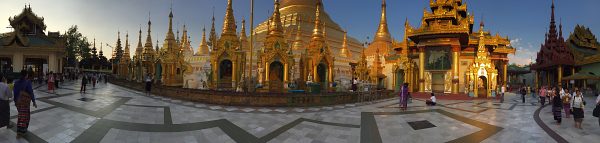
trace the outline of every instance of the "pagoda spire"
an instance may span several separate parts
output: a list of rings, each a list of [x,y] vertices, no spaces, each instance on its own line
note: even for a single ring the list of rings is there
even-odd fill
[[[168,27],[167,36],[165,40],[175,40],[175,36],[174,35],[172,26],[174,25],[172,23],[173,17],[172,7],[171,10],[169,14],[169,23]]]
[[[211,29],[209,37],[208,45],[215,47],[213,46],[217,43],[215,43],[217,39],[217,36],[215,26],[214,7],[213,9],[213,14],[212,18]]]
[[[203,29],[202,38],[198,51],[197,55],[205,55],[209,54],[209,51],[206,39],[206,32],[204,27]]]
[[[551,11],[551,19],[549,33],[549,40],[552,41],[557,40],[557,36],[558,36],[557,34],[555,18],[555,9],[554,0],[552,0]]]
[[[562,27],[562,20],[561,18],[559,25],[559,39],[560,41],[564,41]]]
[[[103,52],[102,41],[100,45],[99,57],[103,57]]]
[[[181,44],[180,49],[182,49],[184,52],[185,53],[193,54],[193,50],[189,44],[189,40],[187,30],[185,23],[183,26],[183,30],[182,37],[180,44]]]
[[[96,40],[94,37],[93,43],[93,47],[91,53],[92,51],[92,56],[95,57],[97,56],[96,45]]]
[[[153,43],[152,45],[151,30],[151,21],[149,16],[148,27],[147,32],[146,41],[144,45],[145,48],[150,47],[151,50],[153,45]]]
[[[141,27],[140,27],[138,35],[138,42],[134,57],[139,57],[137,58],[141,57],[142,51],[143,53],[143,48],[141,38],[142,32]]]
[[[247,41],[246,28],[245,23],[245,19],[242,19],[242,25],[240,35],[240,41],[243,42]]]
[[[281,21],[280,10],[279,12],[280,7],[279,0],[275,0],[274,5],[274,10],[272,15],[270,19],[271,19],[271,23],[268,23],[271,25],[269,31],[269,35],[274,36],[283,36],[283,29]]]
[[[233,14],[232,1],[233,0],[228,0],[228,2],[225,16],[223,24],[222,35],[236,36],[236,29],[235,18]]]
[[[314,26],[312,37],[312,40],[321,40],[319,39],[323,38],[321,24],[321,20],[320,15],[321,15],[320,11],[322,4],[321,0],[317,0],[316,10]]]
[[[374,38],[374,41],[380,41],[391,42],[391,35],[388,28],[386,12],[386,1],[384,0],[382,0],[381,11],[379,26],[376,34]]]
[[[123,58],[127,60],[130,59],[130,46],[128,38],[128,32],[126,33],[126,37],[125,48],[123,54]]]
[[[297,24],[297,29],[296,36],[294,42],[293,48],[294,50],[298,50],[302,48],[303,48],[303,46],[302,33],[300,24]]]
[[[342,48],[340,52],[341,57],[347,57],[345,58],[351,57],[350,51],[349,51],[347,43],[347,33],[348,32],[344,31],[344,35],[343,39]]]

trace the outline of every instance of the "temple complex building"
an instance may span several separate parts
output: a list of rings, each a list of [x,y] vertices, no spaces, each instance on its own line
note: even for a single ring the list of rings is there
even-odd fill
[[[182,46],[180,41],[175,39],[175,35],[174,35],[172,26],[173,14],[172,9],[169,15],[169,24],[168,29],[163,45],[158,54],[161,58],[157,59],[161,69],[156,72],[160,72],[160,77],[162,85],[169,86],[180,86],[184,86],[183,79],[184,72],[191,72],[191,68],[185,61],[185,57],[183,51],[185,51]],[[186,40],[186,45],[190,46],[189,44]],[[187,35],[185,35],[185,36],[187,40]]]
[[[62,67],[64,66],[63,59],[65,55],[65,48],[66,39],[57,32],[52,32],[46,31],[46,27],[43,17],[39,17],[33,13],[32,8],[26,6],[20,14],[12,17],[8,18],[12,32],[4,33],[0,33],[0,61],[0,73],[17,73],[23,70],[30,70],[35,76],[50,72],[62,73]]]
[[[263,84],[266,89],[271,92],[284,92],[283,88],[288,88],[287,85],[290,81],[290,67],[294,66],[294,61],[291,47],[284,35],[279,9],[280,4],[278,0],[276,0],[274,5],[274,10],[272,15],[269,19],[270,22],[267,36],[263,46],[260,53],[258,54],[259,58],[258,60],[260,71],[265,71],[260,73],[259,74],[259,82]]]
[[[408,83],[411,91],[418,92],[429,92],[453,94],[460,94],[467,93],[472,96],[477,97],[492,97],[501,83],[505,83],[506,79],[506,72],[508,61],[507,54],[514,54],[515,49],[510,46],[510,40],[506,37],[502,37],[497,34],[493,35],[489,32],[484,30],[483,21],[480,25],[479,32],[473,32],[474,17],[467,12],[467,4],[460,0],[430,0],[429,4],[431,8],[424,10],[424,14],[421,22],[421,26],[417,28],[411,27],[407,20],[405,24],[406,37],[402,42],[393,44],[397,54],[399,54],[397,67],[394,71],[396,83]]]
[[[184,81],[186,81],[188,85],[184,88],[201,89],[208,89],[209,77],[211,70],[209,48],[206,38],[206,32],[204,28],[203,29],[202,38],[199,46],[197,52],[190,56],[186,56],[185,61],[191,65],[192,71],[190,74],[184,74]]]
[[[575,73],[576,67],[573,52],[572,50],[568,48],[562,33],[562,24],[559,25],[559,31],[557,31],[557,28],[554,15],[555,9],[554,0],[551,7],[551,17],[549,29],[548,33],[545,34],[545,40],[543,45],[542,43],[540,50],[537,54],[536,63],[531,66],[531,69],[536,71],[535,74],[535,82],[536,86],[542,85],[563,87],[564,81],[561,79],[566,76],[572,75]]]
[[[228,0],[221,36],[216,40],[216,35],[212,30],[215,28],[211,29],[211,44],[213,48],[210,54],[210,58],[212,73],[212,84],[210,84],[212,89],[216,89],[231,90],[240,86],[240,80],[243,79],[242,76],[244,71],[243,67],[244,67],[246,60],[245,53],[242,51],[241,46],[240,38],[237,34],[236,29],[237,28],[232,6],[232,0]]]

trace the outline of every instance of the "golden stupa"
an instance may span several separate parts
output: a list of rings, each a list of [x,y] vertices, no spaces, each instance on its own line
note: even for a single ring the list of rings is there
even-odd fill
[[[279,12],[281,16],[281,21],[285,37],[290,43],[294,59],[294,62],[299,63],[301,55],[309,46],[315,25],[315,19],[317,4],[320,0],[280,0],[280,7]],[[323,6],[319,7],[321,23],[325,26],[323,29],[327,34],[325,38],[332,53],[335,59],[334,68],[335,79],[343,82],[349,82],[352,75],[349,63],[352,62],[357,62],[363,47],[359,41],[352,37],[348,36],[346,44],[347,48],[342,48],[344,44],[344,35],[346,30],[342,28],[334,21],[330,17]],[[263,43],[266,39],[269,27],[269,20],[266,20],[257,26],[254,31],[256,32],[255,38],[256,42],[255,45],[263,45]],[[294,70],[294,75],[300,75],[299,70]],[[299,64],[294,65],[293,69],[300,69]],[[294,79],[289,80],[298,80],[301,76],[294,76]],[[257,69],[257,64],[253,64],[253,69]],[[254,51],[259,51],[262,49],[258,47]],[[253,61],[257,61],[257,57],[253,57]]]

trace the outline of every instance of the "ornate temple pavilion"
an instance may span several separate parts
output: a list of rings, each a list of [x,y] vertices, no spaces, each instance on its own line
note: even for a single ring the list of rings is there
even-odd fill
[[[65,52],[65,47],[66,39],[57,32],[47,32],[43,17],[39,17],[33,13],[32,8],[26,6],[20,14],[13,17],[8,18],[10,25],[14,31],[0,34],[0,61],[0,72],[6,73],[19,72],[24,69],[32,71],[34,75],[38,75],[49,72],[62,73],[62,67],[64,66],[63,59]]]
[[[540,85],[555,86],[563,86],[562,77],[574,74],[576,69],[575,61],[573,56],[572,50],[569,49],[562,35],[562,24],[559,25],[559,32],[557,29],[554,13],[554,2],[552,2],[551,11],[551,17],[549,29],[548,33],[545,34],[545,40],[543,45],[542,43],[540,50],[537,54],[536,63],[531,66],[531,69],[536,71],[535,80],[536,86]]]
[[[474,20],[473,16],[467,12],[467,4],[460,0],[429,0],[430,8],[425,10],[420,27],[416,28],[411,26],[407,21],[405,24],[405,34],[403,41],[393,46],[398,55],[398,67],[394,73],[398,75],[396,79],[399,83],[408,83],[411,91],[420,92],[430,92],[456,94],[467,93],[476,97],[490,97],[494,95],[497,87],[506,82],[506,73],[508,61],[507,54],[514,54],[515,50],[510,44],[508,37],[502,37],[498,34],[492,34],[484,29],[483,21],[478,31],[474,31],[473,26]]]

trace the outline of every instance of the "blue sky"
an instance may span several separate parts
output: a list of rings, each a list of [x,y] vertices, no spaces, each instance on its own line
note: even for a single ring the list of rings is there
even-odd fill
[[[161,44],[167,29],[169,9],[171,5],[171,0],[1,0],[0,5],[0,32],[7,32],[11,30],[7,19],[20,13],[26,3],[30,4],[36,14],[45,18],[48,31],[59,31],[63,33],[72,25],[78,25],[82,33],[90,39],[96,38],[98,44],[102,42],[115,45],[117,31],[121,30],[123,43],[126,31],[130,33],[130,44],[134,47],[137,43],[138,30],[141,26],[143,32],[142,39],[145,39],[149,11],[152,22],[152,37],[154,41],[159,40]],[[494,33],[498,32],[503,36],[509,36],[518,50],[517,54],[511,57],[511,61],[520,64],[528,63],[531,58],[535,60],[535,55],[544,39],[544,35],[549,25],[551,0],[466,0],[470,12],[474,14],[477,24],[483,17],[487,29]],[[350,36],[365,42],[367,36],[372,37],[378,26],[381,0],[323,0],[326,10],[338,24],[347,30]],[[198,47],[203,26],[210,28],[210,20],[214,8],[217,28],[219,32],[221,27],[226,6],[226,0],[173,0],[174,17],[174,24],[187,25],[194,49]],[[582,24],[590,28],[595,35],[600,35],[600,19],[596,14],[600,13],[600,0],[555,0],[557,22],[562,19],[564,35],[566,38],[576,24]],[[428,0],[387,0],[389,29],[395,39],[401,39],[404,34],[403,22],[407,17],[412,26],[418,26],[424,8],[428,8]],[[273,0],[255,0],[255,25],[265,20],[270,15],[267,11],[272,11],[273,5]],[[250,10],[250,0],[233,0],[236,19],[239,23],[243,17],[249,22]],[[110,50],[106,45],[104,51]]]

